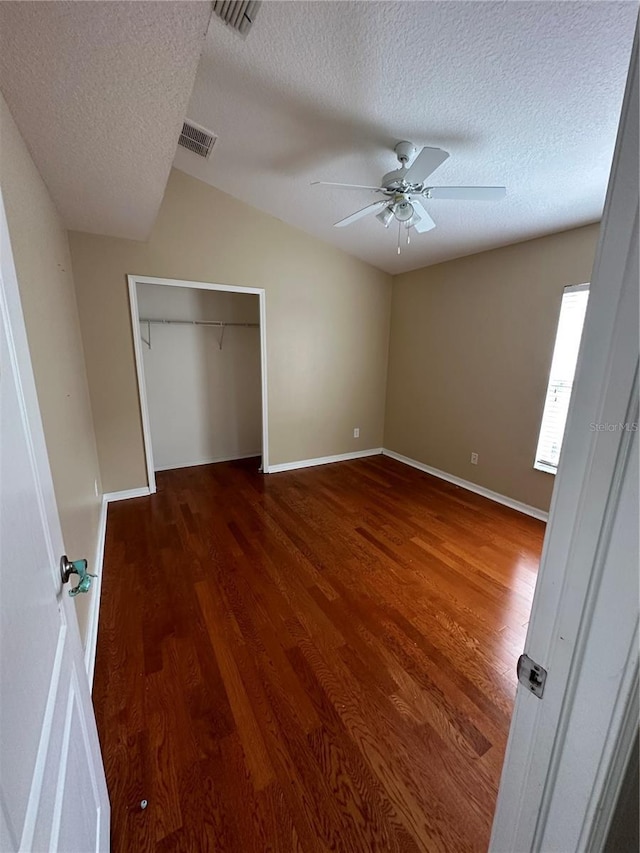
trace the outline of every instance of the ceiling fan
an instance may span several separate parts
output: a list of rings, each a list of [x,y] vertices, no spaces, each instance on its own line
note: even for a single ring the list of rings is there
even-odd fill
[[[397,144],[394,149],[401,167],[386,174],[378,187],[318,181],[312,184],[371,191],[385,196],[366,207],[336,222],[333,227],[344,227],[370,214],[376,213],[376,217],[387,229],[395,220],[398,224],[398,254],[400,254],[400,228],[405,227],[408,244],[410,229],[422,233],[432,230],[436,224],[422,204],[422,199],[479,200],[483,201],[498,200],[506,195],[506,187],[438,187],[427,185],[426,179],[449,157],[449,153],[439,148],[425,147],[415,156],[415,147],[411,142],[403,141]]]

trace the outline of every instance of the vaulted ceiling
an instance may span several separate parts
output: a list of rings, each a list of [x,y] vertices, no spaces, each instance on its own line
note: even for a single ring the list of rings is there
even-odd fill
[[[601,216],[638,7],[638,2],[457,2],[387,2],[263,1],[251,32],[245,40],[213,16],[207,33],[211,3],[164,0],[141,2],[5,2],[0,2],[0,87],[68,228],[136,239],[147,239],[162,199],[171,163],[234,196],[389,272],[398,272],[599,220]],[[438,225],[396,253],[396,229],[385,230],[373,215],[340,230],[331,224],[376,199],[366,191],[310,186],[316,180],[378,185],[382,175],[398,166],[392,149],[399,140],[444,148],[451,154],[429,181],[436,185],[506,185],[507,197],[499,202],[433,200],[424,204]],[[219,135],[208,161],[175,146],[185,116]]]
[[[242,200],[379,267],[394,273],[596,221],[601,217],[638,8],[636,2],[339,2],[263,2],[249,36],[244,40],[213,17],[187,115],[219,136],[209,161],[178,148],[175,166]],[[429,181],[436,185],[506,185],[508,196],[501,202],[425,201],[438,228],[415,238],[397,256],[395,228],[386,230],[372,215],[340,230],[331,224],[376,199],[366,191],[310,186],[315,179],[377,186],[383,174],[398,167],[392,147],[400,140],[447,149],[450,156]]]
[[[162,200],[193,83],[211,11],[209,2],[59,2],[0,2],[0,88],[67,228],[137,239],[147,239]]]

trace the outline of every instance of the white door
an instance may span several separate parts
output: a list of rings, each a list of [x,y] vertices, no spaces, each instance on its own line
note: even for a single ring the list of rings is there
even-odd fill
[[[0,311],[1,315],[0,420],[0,851],[76,853],[109,849],[109,802],[73,601],[67,594],[73,583],[63,587],[58,566],[64,548],[41,423],[3,204],[0,196]]]

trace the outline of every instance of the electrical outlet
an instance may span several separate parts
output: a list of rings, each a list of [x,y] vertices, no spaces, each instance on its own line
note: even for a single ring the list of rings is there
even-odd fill
[[[353,437],[355,438],[359,438],[360,435],[360,431],[358,427],[355,427],[353,431]]]
[[[471,456],[471,464],[477,465],[478,463],[478,453],[472,451]]]

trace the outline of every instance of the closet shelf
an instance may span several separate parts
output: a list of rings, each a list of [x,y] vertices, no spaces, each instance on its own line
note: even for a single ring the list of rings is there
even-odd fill
[[[151,318],[145,318],[139,317],[139,323],[147,325],[147,340],[141,335],[142,340],[151,350],[151,325],[156,324],[175,324],[201,326],[207,326],[221,328],[222,330],[218,343],[221,351],[223,342],[225,328],[229,326],[234,327],[259,328],[260,323],[235,322],[231,322],[215,320],[189,320],[173,319]]]

